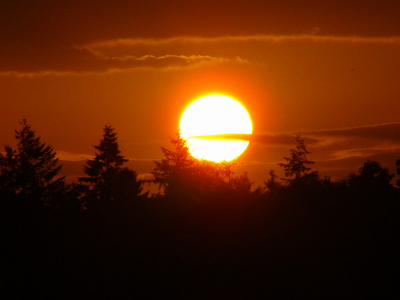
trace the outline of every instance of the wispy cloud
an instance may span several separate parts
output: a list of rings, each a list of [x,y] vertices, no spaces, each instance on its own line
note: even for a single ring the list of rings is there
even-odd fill
[[[214,135],[196,136],[192,136],[192,138],[216,139],[221,140],[244,140],[256,143],[265,144],[270,146],[274,146],[293,145],[295,141],[294,135],[287,133],[281,133],[279,134],[224,134]],[[307,145],[314,145],[320,142],[318,139],[308,137],[304,137],[303,139]]]
[[[85,154],[77,154],[65,151],[57,151],[57,157],[58,157],[60,161],[84,161],[88,159],[93,159],[94,156],[93,155]]]
[[[351,43],[385,44],[400,44],[400,36],[386,37],[370,37],[354,36],[310,35],[305,34],[301,35],[259,35],[237,36],[204,37],[190,36],[182,36],[169,38],[157,39],[130,38],[100,41],[83,45],[89,49],[123,46],[160,46],[174,44],[194,44],[230,42],[285,42],[290,41],[294,42],[299,41],[324,42]]]
[[[235,59],[231,59],[222,57],[215,57],[208,55],[176,55],[170,54],[158,56],[154,55],[147,55],[137,56],[124,54],[119,56],[110,56],[103,53],[99,51],[94,51],[90,49],[87,50],[99,59],[104,60],[133,61],[139,61],[158,60],[179,59],[189,63],[197,62],[201,61],[216,62],[231,62],[233,61],[243,63],[248,63],[248,61],[237,57]]]
[[[268,143],[274,139],[279,143],[285,144],[296,135],[299,134],[307,141],[307,140],[314,144],[325,145],[324,140],[327,139],[337,138],[338,140],[343,139],[364,139],[386,141],[400,144],[400,122],[389,122],[391,123],[386,123],[352,127],[348,127],[329,129],[315,130],[295,131],[291,131],[280,133],[264,133],[257,134],[251,138],[257,141]]]
[[[124,62],[129,61],[136,61],[141,62],[150,61],[173,60],[180,60],[185,62],[189,64],[198,63],[224,63],[228,62],[245,63],[249,63],[247,60],[237,57],[233,59],[221,57],[216,57],[208,55],[176,55],[170,54],[158,56],[154,55],[147,55],[137,56],[124,54],[120,56],[109,56],[100,52],[96,51],[90,51],[94,54],[100,59],[108,61],[120,61]]]
[[[301,131],[301,137],[305,142],[307,149],[312,153],[307,157],[314,162],[313,170],[318,170],[323,175],[332,176],[333,179],[342,179],[362,166],[365,161],[369,160],[379,162],[383,167],[388,167],[391,172],[395,173],[396,169],[395,163],[400,157],[400,122],[391,122],[393,123],[375,124],[363,126],[340,128],[323,130]],[[270,133],[262,133],[254,134],[250,141],[257,142],[250,146],[248,151],[252,151],[253,157],[257,157],[259,164],[269,168],[275,169],[280,172],[281,168],[277,167],[276,163],[283,162],[283,157],[287,157],[290,149],[296,148],[296,142],[294,136],[300,132],[294,131],[292,132]],[[255,167],[256,163],[252,162],[252,168],[256,171]],[[246,167],[251,163],[246,162]]]
[[[369,125],[363,126],[342,128],[323,130],[307,131],[303,133],[307,135],[330,137],[344,137],[348,138],[353,137],[368,139],[386,140],[400,143],[400,122],[392,122],[388,123]]]
[[[319,159],[326,160],[334,160],[352,157],[369,157],[389,153],[398,152],[400,158],[400,122],[391,122],[393,123],[376,124],[365,126],[352,127],[322,130],[304,131],[300,133],[307,146]],[[271,134],[256,134],[250,140],[270,147],[283,147],[290,146],[292,149],[295,145],[294,136],[300,132],[290,132]]]
[[[328,154],[331,159],[342,159],[350,157],[369,157],[397,152],[400,154],[400,122],[391,122],[393,123],[376,124],[365,126],[343,128],[305,132],[305,136],[309,136],[317,138],[324,142],[321,143],[321,150]]]
[[[41,71],[34,71],[30,72],[18,71],[10,71],[0,72],[0,77],[7,77],[28,78],[33,78],[51,76],[57,77],[68,76],[74,76],[91,75],[96,73],[94,72],[86,72],[66,71],[48,70],[45,70]]]
[[[105,66],[105,69],[100,71],[69,71],[45,70],[28,72],[20,71],[10,71],[0,72],[0,77],[33,78],[51,76],[57,77],[74,76],[101,76],[124,72],[145,71],[159,71],[164,72],[198,68],[207,65],[226,63],[236,63],[245,64],[249,63],[247,60],[237,57],[233,59],[221,57],[216,57],[205,55],[169,55],[157,56],[153,55],[135,56],[131,55],[115,56],[110,57],[103,54],[96,54],[98,58],[104,61],[118,61],[121,63],[128,62],[132,63],[127,66],[121,65],[117,67]],[[132,64],[134,62],[138,62],[138,65]]]
[[[257,47],[263,47],[266,43],[279,45],[285,43],[297,43],[301,42],[314,43],[367,44],[372,45],[379,44],[398,47],[400,43],[400,36],[386,37],[338,36],[326,36],[314,34],[302,35],[255,35],[204,37],[192,36],[183,36],[155,39],[131,38],[106,40],[83,44],[60,49],[56,48],[52,50],[57,59],[53,59],[54,65],[39,63],[26,69],[24,63],[17,63],[14,70],[4,66],[0,73],[0,77],[8,77],[31,78],[50,76],[72,76],[105,75],[121,72],[144,71],[158,71],[165,72],[196,68],[218,64],[260,64],[256,57],[247,57],[246,47],[251,44]],[[223,49],[229,49],[226,53]]]

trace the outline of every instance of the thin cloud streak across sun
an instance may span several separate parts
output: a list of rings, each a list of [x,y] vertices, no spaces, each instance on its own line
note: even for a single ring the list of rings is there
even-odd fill
[[[400,144],[400,122],[389,122],[391,123],[376,124],[353,127],[349,127],[330,129],[316,130],[296,131],[277,133],[232,134],[207,135],[203,136],[192,136],[195,138],[218,139],[231,139],[246,140],[252,142],[256,142],[271,145],[289,145],[293,144],[293,136],[300,133],[303,136],[306,143],[311,146],[318,145],[326,145],[324,140],[333,138],[350,139],[352,138],[378,140],[385,140],[393,143]],[[387,148],[382,148],[379,150],[383,150]],[[391,147],[387,149],[393,149]]]

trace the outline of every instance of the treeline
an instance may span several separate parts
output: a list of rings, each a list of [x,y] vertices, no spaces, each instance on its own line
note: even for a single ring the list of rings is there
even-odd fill
[[[400,192],[392,183],[394,176],[377,162],[367,161],[358,171],[337,182],[314,171],[306,146],[300,136],[295,137],[296,145],[278,166],[284,169],[285,178],[280,178],[271,170],[264,186],[255,188],[247,174],[234,174],[235,162],[215,163],[195,159],[190,155],[185,141],[178,136],[172,139],[173,150],[162,148],[164,159],[155,162],[152,181],[139,180],[135,171],[123,166],[127,160],[120,153],[116,133],[107,124],[93,159],[87,160],[84,170],[86,176],[69,185],[58,174],[61,168],[53,148],[42,143],[24,118],[21,131],[16,129],[17,149],[5,145],[5,152],[0,154],[0,199],[3,272],[6,276],[3,294],[10,298],[18,298],[24,293],[50,298],[107,299],[134,297],[141,299],[167,298],[198,299],[202,298],[242,299],[269,297],[279,298],[296,297],[335,299],[340,298],[362,298],[374,294],[382,298],[400,293],[398,272]],[[143,190],[149,183],[159,185],[159,193],[150,195]],[[400,175],[400,160],[395,163]]]

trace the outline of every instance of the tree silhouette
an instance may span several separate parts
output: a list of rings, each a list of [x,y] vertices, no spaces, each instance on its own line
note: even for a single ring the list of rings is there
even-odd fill
[[[282,187],[282,185],[281,183],[277,181],[278,177],[275,173],[275,170],[271,169],[269,172],[270,177],[271,178],[266,181],[264,181],[266,191],[266,195],[271,198],[276,194],[278,189]]]
[[[251,188],[254,182],[252,182],[248,176],[248,175],[247,171],[244,174],[230,178],[228,183],[231,190],[234,193],[238,196],[248,196],[251,192]],[[259,192],[258,190],[257,193]]]
[[[396,168],[397,166],[396,171],[397,175],[400,175],[400,160],[399,158],[396,162]],[[397,186],[399,186],[400,188],[400,180],[399,178],[396,182]]]
[[[278,163],[279,166],[283,168],[286,177],[291,178],[294,176],[294,179],[297,179],[303,176],[308,174],[311,168],[307,166],[315,163],[307,159],[307,154],[311,154],[307,150],[305,145],[304,140],[301,139],[300,135],[296,135],[295,137],[297,144],[296,149],[290,149],[291,157],[284,157],[287,163]],[[290,178],[285,180],[290,181]]]
[[[129,160],[121,156],[117,140],[117,136],[112,126],[106,125],[104,128],[104,133],[99,145],[93,147],[99,151],[95,153],[95,158],[87,160],[87,164],[84,168],[84,172],[89,176],[79,178],[79,181],[88,185],[85,199],[88,203],[88,206],[93,206],[100,205],[113,200],[122,201],[126,201],[131,200],[140,194],[143,182],[137,179],[137,174],[133,171],[127,168],[122,168],[123,164]]]
[[[25,117],[20,123],[22,127],[21,131],[15,130],[15,137],[18,141],[16,151],[9,146],[5,146],[5,154],[0,154],[0,189],[3,194],[21,199],[28,200],[37,204],[41,204],[51,205],[54,200],[66,191],[67,187],[64,181],[64,177],[55,179],[62,166],[57,166],[58,160],[52,147],[41,142],[39,137],[35,137],[35,132],[27,123]]]
[[[359,170],[359,174],[351,173],[348,177],[347,181],[349,186],[357,191],[361,191],[371,197],[373,194],[382,195],[385,193],[393,191],[394,187],[392,186],[391,181],[395,175],[389,173],[389,171],[387,168],[383,168],[378,162],[368,160],[364,164]]]
[[[200,170],[198,161],[191,156],[186,140],[180,137],[180,133],[178,132],[175,138],[171,138],[171,143],[175,146],[175,151],[169,150],[165,148],[161,147],[161,149],[165,157],[160,161],[155,161],[156,166],[151,173],[154,176],[153,183],[157,184],[160,190],[162,189],[165,195],[174,195],[177,193],[183,194],[182,193],[190,192],[186,190],[194,187],[193,177]]]
[[[203,196],[207,194],[214,193],[232,191],[240,191],[241,194],[246,193],[250,193],[252,183],[246,173],[238,177],[234,176],[234,168],[237,164],[233,161],[225,161],[217,163],[210,161],[194,158],[190,153],[186,139],[180,137],[179,131],[175,138],[171,138],[171,142],[175,147],[174,151],[161,147],[165,157],[160,161],[155,161],[156,168],[151,172],[154,178],[152,182],[159,185],[159,189],[163,190],[165,196],[170,197],[181,196],[188,197]]]
[[[107,125],[104,128],[103,138],[98,146],[93,147],[100,152],[95,154],[95,158],[92,160],[87,160],[87,166],[84,166],[84,172],[90,177],[82,177],[81,180],[92,184],[96,184],[102,181],[107,177],[107,173],[111,172],[114,170],[118,170],[124,163],[128,161],[124,156],[120,155],[120,151],[118,146],[116,134],[111,126]]]

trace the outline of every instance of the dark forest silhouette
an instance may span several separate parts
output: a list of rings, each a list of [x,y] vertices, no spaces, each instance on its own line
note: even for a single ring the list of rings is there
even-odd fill
[[[66,184],[63,177],[58,176],[61,167],[52,147],[41,142],[24,118],[21,131],[16,129],[17,149],[5,145],[5,152],[0,153],[0,183],[2,271],[6,278],[2,292],[6,299],[38,295],[45,298],[92,299],[138,298],[213,299],[291,298],[358,299],[373,295],[382,299],[400,295],[398,274],[400,189],[392,185],[393,174],[374,161],[366,161],[358,171],[337,182],[321,176],[317,170],[312,170],[306,145],[299,135],[294,138],[296,145],[278,166],[284,169],[285,178],[280,178],[271,170],[264,186],[255,188],[247,174],[234,174],[235,162],[216,163],[194,159],[190,154],[185,140],[178,135],[171,139],[173,150],[162,148],[164,159],[155,162],[152,182],[160,188],[156,195],[143,192],[148,182],[138,179],[136,172],[123,166],[127,160],[121,155],[114,128],[107,124],[93,159],[87,160],[84,170],[86,176],[71,184]],[[400,176],[400,159],[395,163]]]

